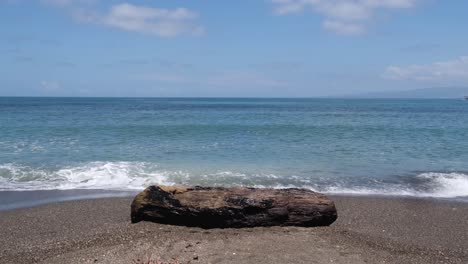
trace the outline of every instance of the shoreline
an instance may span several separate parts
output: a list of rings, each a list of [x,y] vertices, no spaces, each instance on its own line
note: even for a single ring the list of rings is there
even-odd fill
[[[232,229],[202,229],[142,222],[137,224],[130,224],[130,197],[90,199],[58,202],[27,208],[0,211],[0,263],[6,263],[133,263],[138,259],[158,259],[167,262],[174,258],[183,263],[310,263],[315,261],[319,263],[385,263],[466,263],[468,259],[468,235],[464,231],[468,222],[468,203],[429,199],[347,196],[339,195],[328,195],[334,200],[338,210],[338,221],[329,227],[312,228],[282,227]]]
[[[107,198],[132,197],[140,191],[122,190],[113,190],[91,189],[73,189],[71,190],[35,190],[13,191],[0,191],[0,212],[25,208],[29,208],[62,202],[71,201]]]
[[[95,189],[71,189],[69,190],[26,190],[0,191],[0,212],[26,208],[30,208],[69,201],[74,201],[108,198],[124,198],[133,197],[142,190],[117,190]],[[466,203],[468,206],[468,197],[442,198],[444,197],[415,196],[407,195],[367,194],[325,193],[324,194],[330,197],[370,198],[400,200],[414,200],[429,201],[447,203]]]

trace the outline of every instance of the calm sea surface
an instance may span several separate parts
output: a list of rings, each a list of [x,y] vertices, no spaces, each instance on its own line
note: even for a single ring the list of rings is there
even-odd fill
[[[330,193],[381,194],[439,197],[443,198],[468,197],[468,101],[458,100],[267,99],[99,98],[12,98],[2,97],[0,101],[0,191],[19,190],[115,189],[120,190],[141,189],[150,184],[193,184],[226,186],[303,187]]]

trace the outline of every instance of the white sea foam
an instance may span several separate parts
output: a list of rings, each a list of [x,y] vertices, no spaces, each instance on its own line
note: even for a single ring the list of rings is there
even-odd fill
[[[431,172],[427,173],[423,173],[418,175],[417,177],[429,180],[433,184],[432,189],[428,196],[441,197],[455,197],[468,196],[468,174],[458,173],[442,173]]]
[[[405,183],[394,184],[381,182],[377,179],[371,185],[351,186],[343,179],[343,184],[334,183],[319,185],[315,185],[311,179],[302,179],[298,176],[290,177],[271,174],[256,174],[250,175],[244,172],[220,171],[204,174],[192,174],[186,171],[173,171],[163,170],[153,163],[139,162],[93,162],[50,170],[13,164],[6,164],[0,165],[0,190],[41,190],[96,189],[121,190],[138,190],[152,184],[163,184],[170,185],[176,183],[228,186],[253,185],[259,187],[287,188],[298,187],[331,194],[378,195],[427,197],[447,198],[468,197],[468,174],[462,173],[456,173],[428,172],[415,175]]]
[[[161,171],[153,164],[142,162],[92,162],[81,165],[70,167],[65,167],[54,171],[50,171],[42,169],[35,169],[25,166],[10,164],[6,164],[0,165],[0,190],[50,190],[55,189],[59,190],[76,189],[116,189],[125,190],[140,189],[152,184],[171,184],[167,179],[165,171]]]
[[[408,184],[390,184],[377,181],[373,186],[348,186],[344,184],[332,184],[328,186],[319,186],[307,184],[297,186],[289,184],[287,185],[281,185],[267,186],[259,184],[255,187],[271,187],[280,189],[287,188],[292,188],[296,187],[309,189],[313,191],[321,192],[331,194],[365,195],[399,196],[447,198],[468,197],[468,174],[462,173],[450,173],[428,172],[416,175],[415,177],[421,180],[422,186],[416,186]]]
[[[59,189],[74,189],[78,188],[85,189],[140,189],[147,185],[167,183],[167,177],[153,165],[141,162],[93,162],[86,165],[61,169],[56,172],[57,176],[67,180],[58,186]]]
[[[415,178],[422,180],[421,182],[422,186],[415,186],[399,184],[385,184],[381,183],[379,187],[360,187],[338,186],[330,186],[318,189],[317,191],[333,194],[371,195],[403,196],[426,197],[445,198],[468,197],[468,174],[460,173],[427,172],[416,175]]]

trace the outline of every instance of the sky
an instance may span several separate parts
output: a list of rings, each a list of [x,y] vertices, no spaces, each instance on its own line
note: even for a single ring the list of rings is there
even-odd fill
[[[468,86],[468,1],[461,0],[173,0],[117,1],[113,0],[0,0],[0,96],[85,96],[186,97],[307,97],[334,96],[437,87]]]

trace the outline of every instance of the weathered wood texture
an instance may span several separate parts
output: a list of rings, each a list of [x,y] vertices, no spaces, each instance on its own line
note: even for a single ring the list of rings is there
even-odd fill
[[[131,221],[134,223],[142,221],[151,221],[160,223],[211,228],[270,226],[327,226],[333,223],[337,218],[337,213],[334,203],[328,198],[322,194],[303,189],[269,189],[237,187],[231,188],[211,187],[163,186],[151,186],[136,196],[131,206]]]

